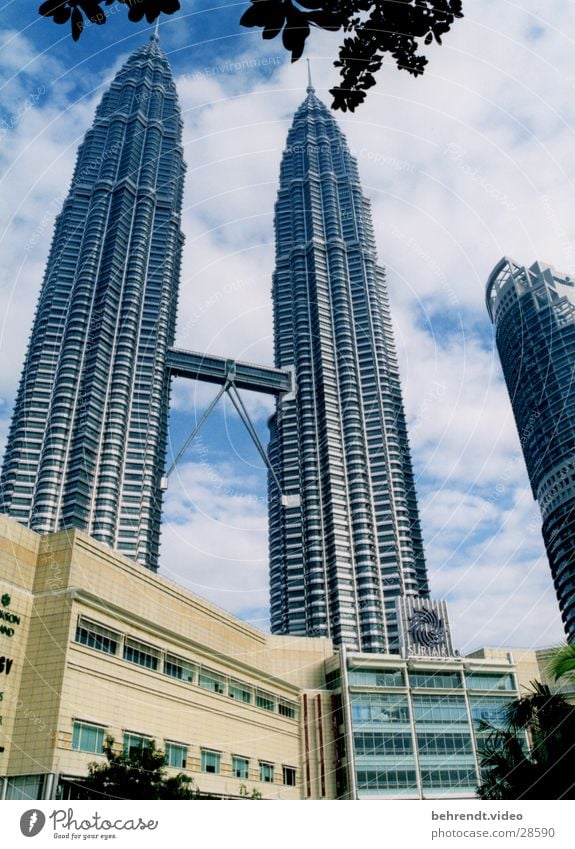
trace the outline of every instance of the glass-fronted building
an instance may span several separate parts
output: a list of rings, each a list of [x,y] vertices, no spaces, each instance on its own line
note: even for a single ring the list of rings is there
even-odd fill
[[[281,493],[272,475],[269,484],[271,619],[273,633],[325,636],[359,651],[399,651],[399,628],[395,601],[398,596],[428,597],[428,585],[384,271],[378,264],[369,202],[361,190],[357,165],[337,124],[310,84],[304,101],[294,116],[281,163],[279,191],[275,209],[276,263],[273,284],[275,366],[294,370],[297,392],[280,400],[270,423],[269,457],[280,483]]]
[[[537,262],[529,268],[519,265],[509,258],[503,258],[489,277],[487,288],[487,307],[495,329],[495,337],[534,497],[538,501],[543,520],[543,536],[565,629],[570,639],[575,640],[575,302],[575,279]]]
[[[182,238],[180,223],[184,169],[179,106],[170,68],[154,34],[149,44],[135,51],[116,76],[97,109],[95,120],[80,146],[70,189],[57,221],[12,420],[0,483],[0,510],[43,534],[66,528],[79,528],[151,569],[157,569],[161,513],[161,481],[166,445],[169,387],[166,355],[174,339]]]
[[[514,668],[509,660],[496,663],[457,657],[439,660],[350,653],[343,651],[327,665],[327,686],[333,691],[339,732],[336,738],[339,749],[337,784],[339,797],[352,799],[393,798],[413,799],[451,797],[473,797],[480,782],[479,752],[483,734],[479,727],[482,719],[498,727],[504,723],[506,705],[519,695]]]

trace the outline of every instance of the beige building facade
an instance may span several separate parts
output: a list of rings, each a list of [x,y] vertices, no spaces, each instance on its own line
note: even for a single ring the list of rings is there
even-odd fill
[[[506,705],[538,670],[534,652],[521,652],[512,659],[506,650],[486,649],[471,657],[360,654],[334,650],[329,639],[269,636],[77,531],[41,536],[0,514],[0,799],[75,799],[90,762],[105,760],[101,749],[107,737],[113,737],[116,748],[138,749],[152,741],[166,753],[169,774],[187,774],[201,793],[232,800],[255,793],[265,799],[473,798],[479,779],[480,720],[498,722]]]
[[[333,654],[330,640],[268,636],[78,532],[65,532],[43,537],[0,515],[0,589],[3,632],[0,636],[1,678],[0,772],[3,798],[52,798],[72,793],[75,780],[86,775],[88,763],[100,759],[102,741],[110,734],[118,746],[137,747],[152,739],[167,754],[171,772],[191,775],[199,791],[231,798],[256,790],[266,799],[334,798],[335,788],[325,758],[333,748],[328,694],[324,689],[324,661]]]

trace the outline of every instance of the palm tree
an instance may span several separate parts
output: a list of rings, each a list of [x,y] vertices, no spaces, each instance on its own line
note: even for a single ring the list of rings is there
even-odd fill
[[[561,678],[568,682],[575,682],[575,643],[565,643],[553,656],[549,665],[549,673],[553,676],[556,681]]]
[[[484,738],[479,750],[484,780],[478,790],[478,796],[483,799],[575,799],[575,707],[571,705],[559,694],[552,694],[549,687],[538,682],[531,682],[531,692],[510,703],[506,712],[504,727],[499,728],[484,722],[479,728]],[[529,751],[525,741],[529,740]]]

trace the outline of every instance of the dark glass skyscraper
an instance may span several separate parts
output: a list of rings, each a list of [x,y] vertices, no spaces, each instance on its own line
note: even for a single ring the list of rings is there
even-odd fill
[[[79,150],[71,187],[57,222],[11,425],[1,480],[0,509],[41,533],[72,527],[82,529],[151,569],[157,568],[161,505],[160,480],[164,464],[169,396],[169,376],[166,366],[167,351],[174,339],[182,238],[180,223],[184,171],[179,108],[170,68],[154,34],[148,45],[136,50],[116,76],[97,109],[95,120]]]
[[[384,273],[377,262],[369,201],[362,195],[356,163],[337,124],[310,84],[306,99],[296,113],[281,164],[279,196],[275,208],[276,261],[273,294],[276,367],[294,369],[296,393],[280,401],[270,423],[269,456],[280,483],[283,496],[271,476],[269,488],[270,520],[271,618],[274,633],[325,635],[361,651],[399,651],[396,599],[401,596],[427,598],[428,589],[418,511]]]
[[[537,262],[528,269],[505,257],[495,267],[487,283],[487,307],[495,329],[496,342],[534,497],[538,501],[543,520],[543,536],[564,623],[570,639],[575,641],[575,279]]]

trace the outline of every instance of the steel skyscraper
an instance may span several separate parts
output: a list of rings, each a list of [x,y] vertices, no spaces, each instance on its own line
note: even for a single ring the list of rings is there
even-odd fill
[[[154,34],[149,43],[132,54],[102,98],[93,124],[79,150],[70,190],[58,217],[9,434],[1,480],[0,510],[43,534],[64,528],[79,528],[152,569],[157,568],[161,511],[160,479],[164,467],[170,380],[165,358],[174,339],[182,242],[180,223],[184,170],[179,105],[169,65]]]
[[[399,651],[397,599],[403,597],[427,598],[429,594],[416,498],[384,272],[377,261],[369,201],[362,194],[356,161],[329,110],[317,97],[310,80],[305,101],[296,112],[281,163],[279,193],[275,209],[276,265],[273,281],[275,367],[294,370],[296,393],[280,400],[270,423],[269,457],[281,486],[269,475],[271,601],[272,632],[313,636],[326,635],[357,650],[374,652]]]
[[[491,273],[487,285],[487,308],[495,329],[495,338],[534,497],[538,501],[543,520],[543,536],[564,624],[570,639],[575,639],[575,279],[537,262],[528,269],[504,257]]]

